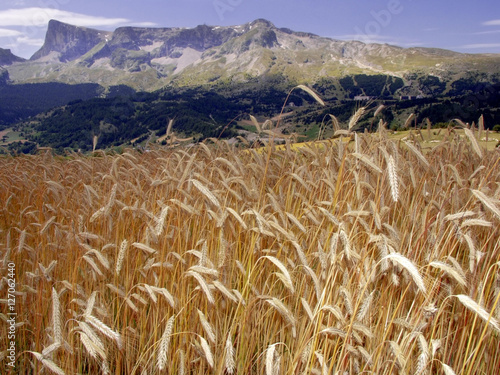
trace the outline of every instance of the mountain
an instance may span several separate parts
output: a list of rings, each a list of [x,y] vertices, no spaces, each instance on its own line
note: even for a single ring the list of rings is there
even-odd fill
[[[0,48],[0,66],[8,66],[13,64],[14,63],[24,62],[26,60],[11,53],[13,52],[9,49],[4,49]]]
[[[82,27],[78,27],[60,22],[56,20],[50,20],[48,26],[45,41],[42,47],[31,57],[30,61],[42,60],[51,61],[66,62],[74,60],[82,56],[99,43],[107,40],[112,33]]]
[[[312,84],[326,77],[342,77],[355,74],[382,74],[404,78],[407,83],[414,74],[432,75],[442,81],[450,82],[474,74],[490,77],[499,75],[500,55],[464,54],[440,49],[420,48],[405,48],[384,44],[367,44],[357,41],[342,41],[276,27],[270,21],[259,19],[246,24],[234,26],[213,26],[201,25],[194,28],[157,28],[121,27],[112,32],[98,30],[70,25],[54,20],[50,21],[44,44],[28,61],[8,66],[11,80],[15,82],[34,82],[95,83],[105,86],[125,84],[137,90],[152,91],[168,85],[185,86],[241,82],[279,75],[290,82]]]

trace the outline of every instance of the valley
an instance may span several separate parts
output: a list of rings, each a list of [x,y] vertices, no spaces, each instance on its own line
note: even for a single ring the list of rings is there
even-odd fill
[[[491,129],[500,124],[500,56],[483,54],[472,55],[431,48],[402,48],[397,46],[337,40],[275,26],[267,20],[259,19],[246,24],[233,26],[215,26],[201,25],[194,28],[157,28],[121,27],[112,32],[70,25],[54,20],[49,23],[44,45],[28,60],[18,58],[6,50],[0,50],[0,128],[12,128],[35,146],[86,151],[93,149],[96,136],[102,148],[144,144],[163,137],[170,119],[175,119],[174,130],[180,137],[191,138],[196,142],[212,137],[231,138],[253,136],[245,132],[244,123],[252,115],[264,121],[278,115],[284,108],[288,115],[285,133],[296,133],[307,140],[315,139],[320,127],[325,128],[324,135],[331,136],[334,130],[323,122],[329,114],[347,120],[359,106],[376,107],[382,104],[386,107],[383,118],[394,131],[413,112],[416,116],[413,126],[420,127],[427,118],[433,124],[442,124],[457,118],[471,124],[483,114],[486,128]],[[328,105],[321,109],[305,93],[295,93],[287,99],[288,92],[301,83],[316,91]],[[360,120],[360,130],[373,128],[368,118]],[[8,143],[11,150],[27,145]]]

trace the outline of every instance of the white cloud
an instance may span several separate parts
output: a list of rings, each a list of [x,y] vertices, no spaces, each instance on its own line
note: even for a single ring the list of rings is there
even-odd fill
[[[11,37],[20,36],[21,34],[21,32],[14,30],[8,29],[4,29],[0,28],[0,37]]]
[[[43,45],[44,41],[44,39],[40,39],[25,37],[27,36],[23,36],[16,39],[17,45],[21,45],[19,44],[25,45],[39,47]]]
[[[500,19],[496,19],[498,20],[492,20],[484,22],[483,21],[483,25],[488,26],[500,26]]]
[[[137,22],[135,23],[131,23],[127,24],[128,26],[143,27],[157,27],[158,25],[158,24],[151,22]]]
[[[56,19],[63,22],[79,26],[86,26],[90,27],[101,26],[112,26],[126,23],[130,20],[122,18],[108,18],[75,13],[57,9],[49,8],[32,7],[30,8],[0,10],[0,26],[23,26],[27,27],[32,26],[43,27],[47,25],[50,19]]]

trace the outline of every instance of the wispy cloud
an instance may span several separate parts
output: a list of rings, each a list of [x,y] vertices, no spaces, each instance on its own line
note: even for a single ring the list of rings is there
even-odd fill
[[[157,27],[158,25],[157,23],[149,22],[131,22],[126,24],[129,26],[142,27]]]
[[[17,48],[20,45],[32,46],[39,47],[43,44],[44,40],[42,39],[34,38],[30,38],[26,36],[22,36],[17,38],[16,37],[16,42],[10,45],[9,47]]]
[[[91,27],[100,26],[114,26],[130,22],[130,20],[123,18],[110,18],[81,14],[58,9],[48,8],[33,7],[29,8],[0,10],[0,26],[23,26],[27,27],[31,26],[42,27],[47,25],[50,19],[56,19],[62,22],[69,23],[74,25]]]
[[[492,20],[484,22],[483,21],[483,25],[488,26],[500,26],[500,19],[496,19],[498,20]]]
[[[21,32],[15,30],[7,29],[0,28],[0,37],[11,37],[20,36],[21,34]]]

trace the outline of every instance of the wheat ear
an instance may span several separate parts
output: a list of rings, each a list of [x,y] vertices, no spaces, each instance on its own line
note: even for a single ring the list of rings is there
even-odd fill
[[[423,279],[415,265],[407,258],[402,255],[398,253],[387,254],[383,259],[389,259],[394,261],[407,270],[410,275],[420,291],[426,294],[426,288]]]
[[[388,165],[388,173],[391,190],[391,194],[394,202],[398,201],[399,194],[398,177],[395,163],[394,159],[391,154],[391,156],[389,156]]]
[[[350,119],[348,126],[349,133],[355,127],[361,118],[364,114],[366,109],[365,107],[360,107]]]
[[[442,368],[445,375],[456,375],[455,371],[449,366],[443,363],[442,364]]]
[[[411,143],[407,141],[405,141],[405,143],[410,150],[416,155],[419,160],[421,160],[424,165],[428,168],[430,167],[430,163],[429,162],[421,152]]]
[[[52,300],[53,304],[52,313],[54,340],[57,343],[62,343],[61,317],[60,314],[60,305],[59,296],[55,288],[52,288]]]
[[[170,338],[172,333],[174,320],[175,320],[175,315],[170,317],[167,323],[165,330],[161,338],[160,343],[158,354],[157,363],[157,367],[160,371],[164,370],[167,360],[167,355],[170,342]]]
[[[225,348],[225,364],[226,372],[229,374],[233,374],[235,369],[236,364],[235,361],[235,353],[233,345],[230,336],[227,337]]]
[[[199,336],[201,346],[203,350],[205,357],[206,360],[210,367],[213,368],[214,366],[214,361],[212,352],[208,343],[202,336]]]
[[[213,345],[216,341],[216,337],[213,329],[203,312],[201,310],[197,309],[200,321],[205,332],[206,333],[209,340]]]
[[[280,372],[274,371],[276,370],[275,359],[276,345],[278,344],[272,344],[267,348],[266,353],[266,362],[265,366],[266,370],[266,375],[276,375]]]
[[[477,155],[481,158],[483,157],[483,154],[478,142],[471,130],[467,128],[464,128],[463,130],[470,141],[472,145],[473,150],[475,151]]]
[[[187,181],[192,182],[195,187],[216,207],[220,209],[221,209],[221,207],[220,203],[213,193],[204,185],[199,181],[195,179],[191,179]]]
[[[29,351],[29,353],[33,354],[42,364],[45,367],[57,375],[65,375],[65,372],[58,366],[52,361],[50,359],[46,358],[41,354],[37,352]]]
[[[467,308],[478,315],[482,320],[489,324],[498,331],[500,332],[500,327],[498,321],[493,317],[487,311],[471,298],[465,295],[456,295],[460,302]]]
[[[260,134],[262,131],[261,127],[257,119],[252,115],[250,115],[250,118],[252,123],[256,128],[258,133]]]
[[[320,98],[318,94],[316,94],[313,90],[308,87],[304,85],[298,85],[295,87],[305,91],[314,98],[316,102],[317,102],[323,106],[325,106],[325,105],[324,101]]]
[[[493,201],[482,192],[478,190],[472,190],[472,192],[483,204],[485,206],[490,210],[491,210],[494,215],[499,219],[500,219],[500,209],[497,208]]]
[[[106,336],[115,341],[116,341],[118,348],[121,349],[122,347],[122,342],[121,335],[113,330],[101,321],[95,317],[93,316],[87,316],[86,318],[87,322],[94,326],[94,327]]]
[[[122,267],[124,259],[125,259],[126,252],[128,248],[128,241],[125,239],[124,239],[121,244],[116,263],[115,270],[116,275],[118,276]]]

